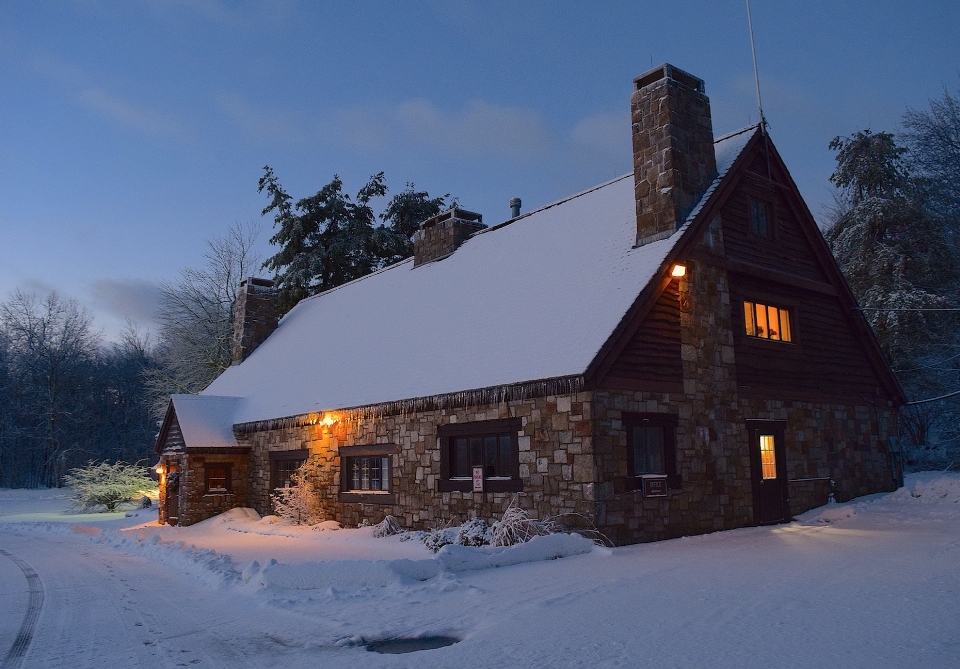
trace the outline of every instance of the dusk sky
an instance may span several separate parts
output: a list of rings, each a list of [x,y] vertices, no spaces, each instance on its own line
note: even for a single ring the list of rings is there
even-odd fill
[[[744,0],[593,2],[220,2],[216,0],[32,1],[0,3],[0,300],[18,287],[40,293],[53,289],[86,305],[110,339],[129,318],[150,329],[157,283],[201,262],[205,238],[224,234],[230,224],[263,220],[260,247],[269,256],[272,219],[259,217],[267,201],[256,185],[267,163],[294,199],[312,194],[338,173],[353,194],[381,169],[393,194],[411,182],[435,195],[450,193],[490,224],[508,219],[510,197],[521,197],[525,212],[632,170],[628,103],[634,76],[667,61],[705,80],[717,136],[757,121],[757,106]],[[754,0],[752,5],[764,109],[773,139],[817,218],[832,198],[828,179],[834,164],[829,139],[865,128],[896,131],[903,111],[960,88],[960,2]]]

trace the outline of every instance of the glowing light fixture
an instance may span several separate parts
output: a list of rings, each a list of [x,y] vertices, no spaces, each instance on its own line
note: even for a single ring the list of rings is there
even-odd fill
[[[336,422],[336,418],[330,414],[326,414],[320,422],[324,425],[328,427]]]
[[[165,472],[165,468],[163,464],[159,463],[154,467],[154,471],[159,475],[163,475]]]
[[[675,278],[679,278],[685,276],[686,270],[686,266],[682,264],[674,264],[671,270],[671,276]]]

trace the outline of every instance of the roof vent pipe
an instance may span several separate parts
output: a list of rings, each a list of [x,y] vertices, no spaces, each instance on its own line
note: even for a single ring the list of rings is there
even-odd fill
[[[510,200],[511,216],[513,218],[517,218],[520,214],[521,202],[521,198],[513,198]]]

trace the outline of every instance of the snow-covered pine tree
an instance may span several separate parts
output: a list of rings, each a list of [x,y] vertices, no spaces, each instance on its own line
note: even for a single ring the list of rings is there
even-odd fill
[[[954,350],[958,318],[954,312],[936,310],[957,308],[960,276],[957,259],[947,244],[948,226],[944,218],[928,207],[928,192],[923,181],[911,176],[905,160],[906,148],[899,145],[891,133],[864,131],[831,141],[830,148],[837,151],[837,168],[830,180],[840,189],[839,206],[825,236],[867,319],[912,400],[945,391],[942,379],[932,372],[936,359]],[[911,412],[904,418],[921,422],[912,433],[925,441],[932,425],[930,412]]]
[[[380,217],[382,224],[378,225],[371,203],[374,198],[386,196],[387,190],[382,172],[375,174],[353,199],[343,191],[343,184],[338,175],[314,195],[293,203],[290,195],[283,189],[271,168],[267,165],[259,182],[259,192],[266,191],[271,200],[262,215],[273,212],[276,231],[270,242],[280,248],[263,266],[273,271],[277,282],[281,315],[290,310],[299,300],[358,278],[411,255],[413,250],[410,238],[421,222],[445,208],[448,195],[433,199],[424,191],[417,191],[412,183],[392,199]]]
[[[866,130],[845,138],[834,138],[829,147],[837,151],[838,166],[830,180],[841,189],[841,205],[826,237],[837,260],[887,355],[896,369],[905,369],[952,332],[950,318],[923,311],[901,311],[905,309],[941,309],[956,306],[959,274],[956,259],[944,248],[945,222],[925,209],[925,190],[909,174],[904,164],[905,148],[898,145],[893,134]]]
[[[271,494],[274,510],[277,516],[292,524],[299,525],[314,525],[324,520],[317,481],[318,469],[323,465],[317,460],[312,457],[291,474],[291,487],[278,489]]]

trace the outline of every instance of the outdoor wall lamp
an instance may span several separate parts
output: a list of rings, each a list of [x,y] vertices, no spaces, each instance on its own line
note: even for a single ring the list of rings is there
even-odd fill
[[[671,270],[671,276],[675,278],[680,278],[685,276],[686,270],[686,266],[683,264],[676,263],[678,264],[674,264]]]

